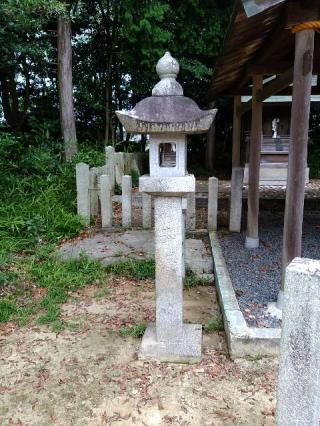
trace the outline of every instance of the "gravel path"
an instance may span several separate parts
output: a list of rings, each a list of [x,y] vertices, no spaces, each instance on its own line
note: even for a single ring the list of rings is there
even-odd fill
[[[257,327],[274,327],[279,326],[279,322],[266,313],[266,307],[267,303],[276,301],[280,286],[281,276],[281,254],[282,250],[283,214],[269,214],[264,212],[260,219],[260,237],[261,241],[260,248],[255,250],[244,250],[245,232],[238,234],[232,234],[224,230],[218,232],[220,242],[228,267],[229,272],[236,292],[241,309],[249,325]],[[320,213],[306,213],[305,217],[303,235],[303,257],[307,257],[315,259],[320,259]]]

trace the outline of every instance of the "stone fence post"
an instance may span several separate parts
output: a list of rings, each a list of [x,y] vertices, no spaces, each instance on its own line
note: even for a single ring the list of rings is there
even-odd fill
[[[186,199],[187,199],[186,219],[186,226],[187,230],[195,230],[196,228],[196,193],[194,192],[192,193],[187,195]]]
[[[144,229],[150,229],[152,226],[152,199],[151,195],[144,193],[142,195],[142,224]]]
[[[77,212],[83,219],[85,224],[88,225],[90,224],[90,199],[89,195],[90,177],[89,165],[84,163],[78,163],[76,166],[76,176],[77,198]]]
[[[208,230],[211,231],[215,231],[217,230],[217,226],[218,204],[218,186],[219,180],[215,177],[210,177],[208,181]]]
[[[126,228],[131,227],[132,225],[132,177],[127,175],[122,176],[122,226]]]
[[[115,183],[115,151],[114,147],[110,146],[106,146],[105,148],[106,158],[106,174],[110,176],[111,181],[112,185],[112,190],[114,189]]]
[[[297,258],[287,267],[285,285],[281,345],[281,351],[277,405],[276,422],[277,426],[319,426],[320,422],[320,261]]]
[[[102,175],[100,178],[100,195],[101,213],[102,227],[111,227],[112,225],[113,210],[112,207],[112,185],[113,187],[112,177],[108,175]]]
[[[93,166],[90,170],[89,177],[90,184],[89,185],[90,206],[90,213],[92,218],[97,216],[99,212],[99,202],[98,191],[99,193],[98,184],[98,168],[94,167]]]
[[[244,168],[236,167],[232,169],[231,191],[230,200],[230,206],[229,229],[230,232],[241,232],[242,205],[242,190],[243,186]]]
[[[118,152],[114,154],[115,164],[115,180],[118,185],[121,185],[122,183],[122,179],[124,175],[124,163],[125,165],[124,157],[124,153],[122,152]]]

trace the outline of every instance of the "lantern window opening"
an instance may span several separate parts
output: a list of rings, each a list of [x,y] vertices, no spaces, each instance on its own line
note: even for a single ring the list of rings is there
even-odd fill
[[[176,157],[177,153],[176,144],[174,143],[162,143],[160,144],[159,145],[159,166],[162,167],[176,167]]]

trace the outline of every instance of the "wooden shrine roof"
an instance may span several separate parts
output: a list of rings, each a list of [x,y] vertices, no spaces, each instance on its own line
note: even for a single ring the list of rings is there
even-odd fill
[[[209,90],[209,100],[213,99],[220,94],[245,94],[252,74],[277,75],[284,73],[293,67],[294,57],[295,38],[290,29],[290,24],[299,23],[314,19],[314,10],[312,17],[308,10],[303,9],[305,16],[301,13],[301,9],[295,8],[299,1],[290,0],[270,8],[250,18],[245,13],[241,0],[237,0],[223,49],[216,64],[214,73]],[[314,65],[314,74],[320,74],[320,36],[317,32]],[[317,17],[320,18],[320,9]]]

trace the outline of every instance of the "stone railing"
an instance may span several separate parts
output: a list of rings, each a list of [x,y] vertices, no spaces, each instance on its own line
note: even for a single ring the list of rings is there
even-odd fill
[[[87,225],[98,216],[101,215],[101,223],[103,228],[113,227],[115,220],[115,214],[113,206],[113,199],[122,202],[122,227],[127,228],[132,226],[132,220],[133,204],[137,203],[142,210],[142,227],[145,229],[151,229],[153,224],[152,217],[153,202],[151,196],[147,194],[138,194],[132,190],[132,177],[124,173],[129,173],[135,171],[140,174],[140,170],[137,159],[133,154],[121,153],[115,153],[113,147],[106,147],[107,154],[106,165],[99,167],[91,167],[85,163],[77,163],[76,168],[77,202],[77,211]],[[196,227],[196,197],[194,193],[187,196],[185,200],[184,207],[186,226],[187,230],[194,230]],[[215,207],[217,203],[217,185],[215,190],[210,191],[210,202],[211,207],[210,214],[209,223],[216,223],[217,208]],[[121,189],[121,196],[115,196],[115,187],[116,183]]]

